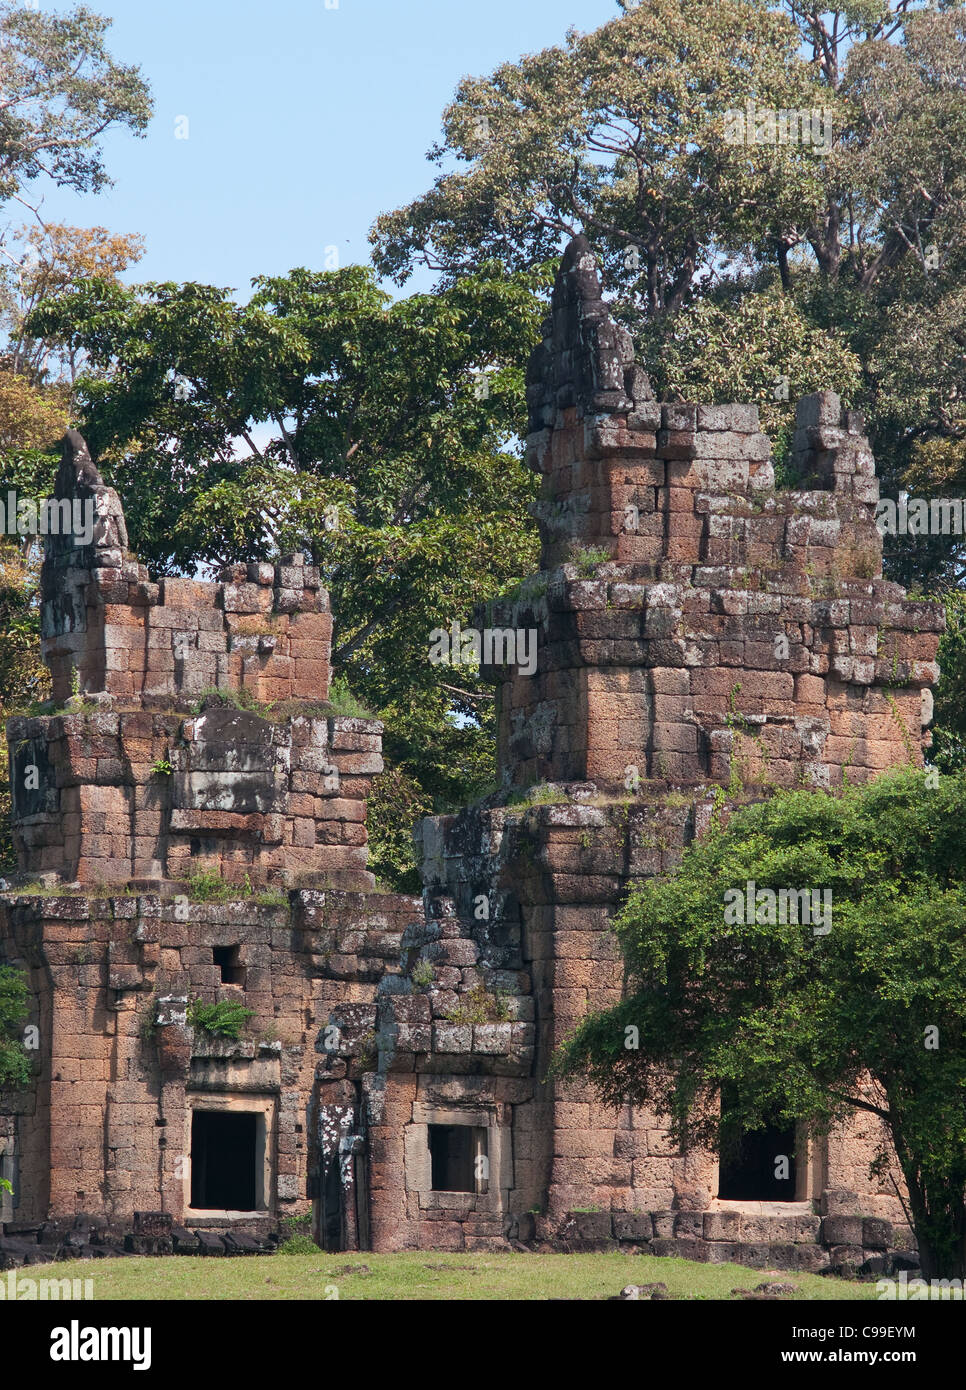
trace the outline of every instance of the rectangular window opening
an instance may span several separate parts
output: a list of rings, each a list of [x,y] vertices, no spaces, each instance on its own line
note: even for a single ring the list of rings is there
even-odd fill
[[[428,1135],[432,1172],[432,1190],[439,1192],[452,1192],[484,1194],[488,1192],[489,1168],[487,1133],[486,1128],[463,1124],[443,1125],[428,1125]]]

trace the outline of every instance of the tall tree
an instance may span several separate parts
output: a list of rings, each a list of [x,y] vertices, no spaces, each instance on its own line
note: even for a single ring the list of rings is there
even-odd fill
[[[115,280],[144,255],[144,238],[130,234],[112,234],[104,227],[80,228],[62,224],[20,227],[14,236],[18,254],[13,254],[9,246],[2,248],[9,258],[0,265],[0,320],[9,338],[4,357],[10,370],[36,384],[59,383],[71,390],[85,363],[76,346],[43,338],[34,340],[24,331],[28,315],[45,299],[62,293],[76,281],[95,279]]]
[[[13,713],[47,701],[50,691],[50,675],[40,658],[40,550],[36,536],[12,536],[8,532],[0,537],[0,731]],[[20,498],[39,498],[50,496],[60,457],[48,447],[62,435],[68,423],[67,415],[46,393],[42,394],[20,377],[0,371],[0,495],[5,505],[10,491]],[[7,757],[0,758],[0,874],[16,868],[10,821],[9,767]]]
[[[44,179],[85,192],[97,192],[110,183],[103,160],[101,138],[111,126],[125,125],[137,136],[143,135],[152,110],[147,88],[138,67],[117,62],[107,50],[104,37],[112,22],[81,5],[64,14],[49,13],[7,0],[0,0],[0,200],[15,199],[36,212],[36,197]]]
[[[89,230],[45,224],[39,214],[45,180],[83,192],[98,191],[110,183],[103,161],[102,138],[111,127],[126,126],[134,135],[143,135],[152,110],[147,87],[137,67],[116,62],[104,43],[111,22],[81,5],[63,15],[0,0],[0,203],[15,202],[35,214],[36,224],[0,234],[0,313],[8,340],[0,355],[0,492],[15,489],[20,496],[48,496],[58,461],[48,449],[66,427],[69,386],[79,364],[75,353],[58,360],[60,341],[30,338],[22,332],[25,316],[43,296],[56,292],[78,277],[116,276],[139,252],[138,238],[113,237],[100,228]],[[50,686],[39,658],[38,553],[35,538],[0,539],[0,726],[13,710],[45,698]],[[0,776],[0,867],[12,867],[5,761]]]
[[[610,284],[636,298],[650,314],[671,313],[683,303],[697,281],[713,271],[720,247],[751,240],[766,218],[782,219],[817,211],[822,191],[810,153],[790,145],[749,165],[747,151],[727,141],[726,114],[754,101],[773,108],[821,103],[822,89],[810,66],[796,57],[799,36],[792,21],[755,0],[725,0],[712,6],[697,0],[651,0],[585,36],[571,29],[564,44],[501,66],[487,79],[463,79],[443,117],[444,140],[429,152],[438,165],[457,164],[438,177],[432,190],[406,207],[377,219],[371,236],[376,266],[402,283],[420,261],[451,279],[492,256],[518,268],[546,260],[580,229],[603,249]]]

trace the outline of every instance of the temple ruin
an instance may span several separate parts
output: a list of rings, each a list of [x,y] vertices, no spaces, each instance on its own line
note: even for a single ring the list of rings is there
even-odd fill
[[[0,897],[0,960],[28,971],[38,1045],[32,1086],[0,1097],[0,1173],[13,1181],[0,1256],[121,1242],[141,1252],[256,1249],[282,1217],[313,1214],[316,1239],[328,1249],[504,1249],[543,1241],[565,1249],[623,1248],[810,1270],[910,1244],[892,1175],[868,1176],[880,1137],[872,1114],[809,1144],[792,1133],[750,1137],[744,1165],[675,1150],[661,1121],[635,1108],[606,1109],[587,1086],[545,1080],[553,1049],[585,1014],[620,998],[624,971],[609,924],[633,881],[670,870],[720,802],[766,796],[774,788],[835,789],[923,759],[943,612],[882,578],[875,468],[860,416],[827,391],[800,401],[792,450],[802,489],[776,492],[771,448],[754,406],[661,403],[604,301],[592,248],[580,236],[567,248],[528,377],[528,463],[540,475],[541,572],[476,614],[476,628],[534,632],[538,659],[530,675],[509,661],[484,667],[497,692],[500,792],[460,813],[422,822],[423,899],[379,892],[366,863],[365,797],[381,768],[381,724],[340,716],[328,705],[331,617],[318,572],[301,558],[231,567],[217,583],[151,578],[128,550],[123,510],[75,434],[66,438],[56,497],[94,499],[98,521],[89,547],[48,536],[43,576],[43,646],[59,710],[7,724],[20,874]],[[253,1013],[242,1041],[216,1036],[199,1023],[198,1007],[236,1000]],[[237,885],[237,896],[199,902],[198,881]],[[788,1150],[787,1176],[775,1177],[775,1146]]]

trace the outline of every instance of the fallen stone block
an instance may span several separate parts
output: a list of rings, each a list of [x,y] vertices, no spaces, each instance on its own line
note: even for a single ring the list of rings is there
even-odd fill
[[[225,1243],[221,1236],[212,1231],[196,1230],[195,1234],[199,1242],[199,1254],[209,1256],[220,1256],[225,1254]]]

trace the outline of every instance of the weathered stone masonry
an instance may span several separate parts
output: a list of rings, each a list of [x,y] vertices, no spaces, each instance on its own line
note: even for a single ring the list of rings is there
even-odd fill
[[[206,1200],[193,1208],[192,1183],[200,1157],[192,1137],[196,1114],[246,1117],[254,1173],[243,1225],[275,1226],[282,1215],[307,1213],[324,1163],[314,1091],[317,1037],[335,1005],[357,1008],[373,1001],[377,981],[397,972],[402,931],[419,909],[416,900],[377,892],[366,862],[365,797],[382,766],[380,724],[338,716],[327,705],[331,620],[317,571],[294,555],[275,565],[232,566],[217,585],[166,579],[155,585],[127,550],[125,521],[115,494],[103,484],[79,436],[69,435],[56,496],[95,500],[98,521],[90,547],[74,547],[70,538],[48,538],[43,574],[43,648],[63,712],[8,723],[15,837],[23,880],[43,891],[0,896],[0,958],[28,969],[40,1042],[35,1084],[0,1104],[0,1161],[17,1189],[4,1211],[15,1232],[56,1247],[76,1213],[100,1224],[103,1249],[127,1232],[140,1249],[197,1246],[182,1224],[237,1228],[239,1219]],[[248,1042],[222,1040],[187,1022],[192,1002],[241,1001],[252,1013]],[[188,879],[204,874],[238,888],[234,901],[194,902]],[[154,1214],[131,1233],[135,1212]]]
[[[528,372],[529,462],[540,476],[541,571],[476,617],[477,626],[537,630],[537,670],[486,669],[497,688],[501,792],[457,815],[422,822],[424,901],[376,893],[366,866],[365,797],[381,766],[379,724],[338,718],[327,706],[331,620],[317,573],[299,561],[236,567],[216,585],[150,578],[127,552],[123,513],[76,436],[68,439],[57,496],[94,497],[100,523],[85,553],[50,539],[44,573],[44,648],[65,713],[9,724],[16,838],[23,874],[48,880],[46,895],[0,897],[0,957],[29,967],[42,1043],[35,1087],[0,1104],[0,1159],[18,1184],[12,1237],[53,1246],[76,1211],[115,1231],[136,1221],[136,1249],[215,1249],[242,1225],[314,1209],[316,1236],[330,1248],[500,1248],[538,1238],[573,1248],[625,1247],[807,1269],[879,1260],[908,1241],[891,1178],[868,1179],[879,1136],[871,1116],[797,1153],[795,1187],[777,1204],[721,1198],[715,1157],[675,1151],[657,1118],[629,1107],[615,1114],[582,1085],[545,1083],[552,1050],[586,1012],[619,999],[624,975],[609,922],[632,881],[671,869],[720,801],[755,799],[775,787],[835,788],[923,758],[942,612],[882,579],[873,462],[860,418],[827,392],[799,402],[793,451],[803,490],[775,491],[770,447],[752,407],[657,403],[625,333],[608,315],[590,246],[578,237],[565,254],[544,334]],[[223,1150],[203,1147],[196,1110],[247,1126],[250,1211],[192,1207]],[[189,999],[240,999],[254,1011],[250,1042],[219,1042],[186,1022]],[[191,903],[184,880],[204,869],[240,886],[238,902]],[[276,703],[272,715],[203,697],[209,687]]]
[[[889,1225],[903,1216],[890,1178],[870,1182],[867,1168],[880,1140],[874,1121],[862,1117],[823,1144],[798,1145],[796,1182],[779,1205],[719,1198],[719,1163],[708,1153],[677,1154],[657,1118],[629,1107],[615,1115],[586,1086],[543,1084],[553,1050],[585,1013],[619,999],[624,975],[609,923],[630,882],[674,867],[684,846],[709,823],[716,793],[748,800],[778,787],[832,788],[865,780],[898,763],[922,763],[942,612],[881,578],[881,542],[871,511],[879,492],[861,418],[827,392],[799,403],[793,449],[808,490],[776,493],[769,448],[753,407],[658,404],[625,334],[606,312],[591,248],[578,237],[564,257],[542,343],[530,363],[528,460],[541,477],[542,570],[513,595],[476,614],[476,627],[537,629],[539,658],[533,676],[501,665],[485,672],[497,683],[501,794],[476,808],[422,825],[427,922],[406,936],[406,976],[428,964],[433,982],[387,981],[380,991],[378,1071],[367,1079],[373,1163],[374,1239],[387,1249],[433,1242],[454,1249],[489,1244],[498,1230],[585,1247],[620,1241],[702,1258],[818,1268],[830,1260],[855,1266],[904,1236]],[[425,1157],[430,1125],[481,1127],[486,1120],[491,1151],[487,1189],[449,1197],[426,1186]],[[473,991],[490,997],[489,1015],[464,1003]]]

